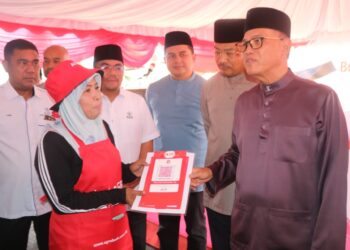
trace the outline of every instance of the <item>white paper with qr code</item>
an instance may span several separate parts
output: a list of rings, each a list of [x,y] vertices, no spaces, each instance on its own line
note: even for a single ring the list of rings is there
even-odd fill
[[[148,153],[146,161],[150,164],[145,167],[139,185],[139,190],[144,190],[144,196],[137,196],[132,206],[132,210],[144,212],[154,212],[166,214],[185,214],[190,190],[190,180],[189,175],[192,171],[194,159],[194,153],[183,151],[160,151],[156,152]]]

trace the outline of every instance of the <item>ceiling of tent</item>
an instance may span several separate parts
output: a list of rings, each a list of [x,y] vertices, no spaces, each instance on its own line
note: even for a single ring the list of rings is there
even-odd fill
[[[144,63],[154,51],[155,44],[161,43],[165,33],[172,30],[184,30],[196,39],[195,44],[203,57],[208,59],[212,52],[213,24],[215,20],[225,18],[244,18],[248,9],[261,6],[272,7],[285,11],[292,18],[292,39],[295,44],[304,44],[316,41],[335,41],[350,40],[350,0],[344,0],[152,0],[100,0],[96,1],[88,0],[0,0],[0,50],[11,36],[24,37],[28,36],[38,47],[40,52],[50,44],[57,43],[67,45],[75,60],[92,54],[91,47],[104,43],[111,42],[122,43],[123,51],[131,50],[127,64],[134,66]],[[143,56],[142,59],[135,57],[135,51],[137,56]]]

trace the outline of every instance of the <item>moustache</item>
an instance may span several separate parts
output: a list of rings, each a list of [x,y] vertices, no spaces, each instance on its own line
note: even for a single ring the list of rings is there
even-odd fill
[[[230,67],[228,64],[224,63],[219,63],[218,66],[220,68],[225,68]]]
[[[112,81],[119,81],[120,79],[119,78],[114,76],[111,76],[107,78],[103,78],[103,80]]]

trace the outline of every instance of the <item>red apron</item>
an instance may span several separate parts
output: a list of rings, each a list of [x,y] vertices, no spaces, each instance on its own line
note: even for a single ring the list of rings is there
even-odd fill
[[[50,221],[50,250],[84,250],[88,249],[105,250],[128,250],[132,249],[132,241],[129,228],[125,205],[109,205],[103,208],[88,212],[69,214],[57,214],[53,210]],[[80,157],[83,162],[82,171],[78,181],[74,186],[74,190],[82,192],[89,192],[106,190],[122,187],[121,162],[119,152],[109,139],[104,140],[93,144],[86,145],[72,133],[71,134],[80,147],[79,148]]]

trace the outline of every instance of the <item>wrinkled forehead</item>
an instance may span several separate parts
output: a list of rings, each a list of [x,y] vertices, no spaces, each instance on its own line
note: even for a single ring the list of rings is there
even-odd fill
[[[50,49],[46,49],[44,52],[44,55],[55,54],[64,54],[64,51],[58,48],[48,48]]]
[[[279,31],[273,29],[267,28],[255,28],[257,29],[252,29],[245,32],[243,39],[244,40],[249,40],[256,37],[278,37],[282,35],[283,34]]]
[[[65,58],[65,54],[63,53],[61,53],[57,51],[55,52],[48,52],[44,54],[44,58],[55,58],[63,60]]]
[[[15,59],[20,59],[33,60],[38,59],[39,56],[37,51],[30,49],[15,49],[12,54],[11,57]]]
[[[180,44],[182,45],[176,45],[168,47],[165,50],[165,54],[171,54],[169,53],[177,54],[183,52],[192,52],[191,47],[188,45],[184,45]]]
[[[214,49],[217,50],[224,50],[222,51],[235,50],[236,48],[236,46],[241,42],[232,42],[228,43],[214,43]]]
[[[112,66],[117,65],[123,65],[123,62],[115,59],[104,59],[106,60],[101,60],[96,62],[96,64],[98,67],[104,65],[108,65]]]

